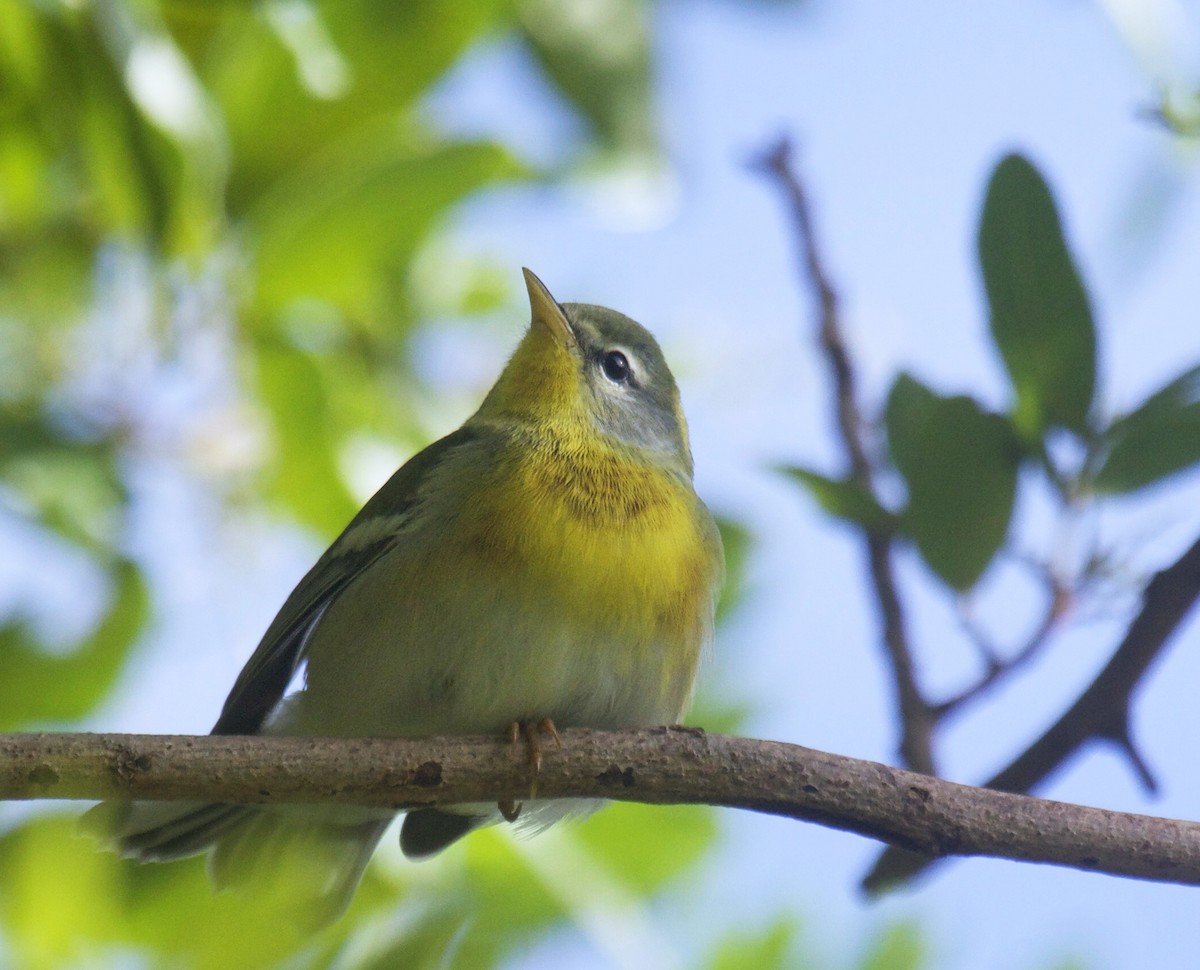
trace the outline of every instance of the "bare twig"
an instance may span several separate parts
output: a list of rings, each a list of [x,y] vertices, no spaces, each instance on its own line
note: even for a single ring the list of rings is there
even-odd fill
[[[830,281],[819,250],[807,195],[793,163],[790,139],[783,137],[756,161],[756,167],[772,178],[785,194],[801,256],[805,279],[813,293],[818,312],[820,345],[832,377],[835,416],[839,436],[849,467],[850,479],[875,495],[874,475],[864,437],[864,427],[857,392],[855,370],[842,332],[837,293]],[[931,735],[936,716],[918,688],[902,604],[898,594],[892,559],[892,538],[888,534],[867,530],[863,531],[868,564],[882,627],[882,637],[890,667],[902,726],[899,753],[904,764],[924,773],[935,774]]]
[[[658,728],[624,732],[562,731],[563,748],[546,751],[537,781],[541,797],[599,797],[658,804],[701,803],[741,808],[815,822],[935,855],[979,855],[1038,862],[1159,881],[1200,885],[1200,824],[1091,808],[969,787],[873,763],[781,743],[707,734],[699,730]],[[531,780],[526,753],[498,738],[328,739],[272,737],[0,734],[0,798],[114,798],[262,803],[336,803],[396,808],[527,799]]]
[[[1010,792],[1031,792],[1090,741],[1101,740],[1117,744],[1130,760],[1146,788],[1155,790],[1154,779],[1132,740],[1129,722],[1133,693],[1174,632],[1200,596],[1200,538],[1175,563],[1155,575],[1144,590],[1141,609],[1111,659],[1070,708],[1047,731],[1008,766],[985,783],[985,787]],[[890,849],[884,852],[863,881],[863,889],[876,893],[915,876],[934,862],[927,857]]]
[[[933,706],[935,720],[940,721],[950,716],[967,704],[973,702],[1033,660],[1041,651],[1068,612],[1073,599],[1072,593],[1064,587],[1056,583],[1051,590],[1050,600],[1037,627],[1018,650],[1007,658],[1001,658],[998,652],[981,631],[964,618],[962,625],[967,634],[976,644],[986,664],[985,672],[974,684]]]

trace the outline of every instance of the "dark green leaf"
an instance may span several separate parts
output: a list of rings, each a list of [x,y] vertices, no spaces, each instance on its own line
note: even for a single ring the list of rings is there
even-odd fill
[[[994,557],[1006,537],[1012,511],[1021,452],[1011,425],[1004,417],[984,411],[971,397],[941,397],[908,375],[901,375],[893,386],[887,403],[886,420],[891,457],[908,485],[908,503],[902,515],[902,528],[912,537],[926,563],[949,585],[962,590],[974,584]]]
[[[895,527],[895,517],[880,505],[873,495],[859,483],[846,479],[835,479],[799,466],[789,466],[779,469],[805,487],[825,512],[833,516],[863,527],[868,531],[877,532],[889,531]]]
[[[1200,462],[1200,366],[1185,372],[1150,397],[1137,409],[1114,422],[1103,434],[1101,442],[1102,459],[1091,483],[1097,490],[1118,493],[1129,492],[1153,484]]]
[[[1019,155],[1008,155],[994,170],[988,188],[979,229],[979,255],[989,306],[992,337],[1006,365],[1015,394],[1013,422],[1023,436],[1034,441],[1055,425],[1086,434],[1095,381],[1096,336],[1088,297],[1069,250],[1050,189],[1032,164]]]

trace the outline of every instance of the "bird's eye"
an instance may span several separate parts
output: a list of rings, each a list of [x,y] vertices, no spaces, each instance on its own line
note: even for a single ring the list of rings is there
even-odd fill
[[[617,350],[613,350],[606,353],[602,359],[601,364],[604,373],[607,378],[616,383],[623,383],[627,381],[631,371],[628,359],[625,354]]]

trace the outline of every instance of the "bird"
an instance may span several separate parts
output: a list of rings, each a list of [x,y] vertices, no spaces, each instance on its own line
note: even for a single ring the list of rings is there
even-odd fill
[[[238,677],[211,732],[218,735],[417,736],[524,732],[534,750],[539,733],[569,727],[616,729],[676,724],[688,709],[703,658],[710,652],[724,564],[719,528],[693,486],[693,457],[677,384],[653,335],[634,320],[609,308],[583,303],[558,303],[537,276],[525,269],[531,324],[477,411],[457,430],[417,453],[380,488],[293,589]],[[352,807],[133,802],[101,803],[90,822],[119,852],[142,862],[163,861],[209,852],[209,871],[216,888],[252,884],[266,873],[283,872],[305,922],[327,924],[343,914],[394,811]],[[574,800],[534,800],[520,807],[494,803],[421,808],[406,813],[400,832],[401,851],[412,860],[432,857],[480,826],[516,816],[532,832],[597,805]]]

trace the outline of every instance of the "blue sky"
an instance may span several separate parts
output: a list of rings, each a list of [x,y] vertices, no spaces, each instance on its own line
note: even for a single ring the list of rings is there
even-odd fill
[[[897,370],[906,367],[942,390],[971,392],[1002,407],[1006,386],[988,343],[973,246],[978,207],[990,167],[1011,148],[1026,151],[1052,183],[1098,314],[1106,403],[1126,408],[1200,356],[1195,314],[1200,215],[1196,157],[1138,114],[1154,97],[1154,76],[1194,83],[1200,70],[1200,4],[1045,2],[757,5],[671,2],[657,8],[660,109],[670,164],[665,172],[589,185],[498,192],[467,205],[437,243],[430,260],[447,267],[457,255],[485,255],[511,271],[515,304],[489,328],[437,328],[423,340],[423,374],[449,408],[430,411],[431,435],[452,428],[472,410],[524,325],[518,268],[534,268],[559,299],[609,304],[656,331],[682,385],[692,429],[699,488],[715,509],[746,521],[758,538],[746,601],[722,633],[710,679],[752,706],[751,733],[862,757],[892,761],[895,731],[856,545],[769,468],[785,460],[836,469],[825,380],[811,340],[812,322],[780,199],[744,162],[782,132],[793,134],[869,402],[876,406]],[[724,849],[693,889],[655,914],[666,940],[708,911],[722,927],[738,916],[753,926],[787,910],[800,913],[809,946],[842,966],[884,920],[912,915],[928,928],[936,967],[1043,967],[1070,956],[1096,968],[1191,967],[1200,944],[1196,891],[991,861],[953,862],[916,891],[865,905],[854,889],[877,847],[853,836],[747,814],[727,813]],[[157,522],[191,523],[179,541],[198,555],[224,555],[240,569],[198,585],[177,563],[163,563],[181,630],[205,618],[205,637],[187,657],[153,658],[105,727],[162,731],[205,731],[262,626],[319,549],[269,524],[215,554],[189,495],[149,470],[148,548]],[[1134,730],[1164,786],[1163,798],[1147,802],[1123,762],[1101,749],[1075,761],[1044,795],[1157,814],[1200,818],[1200,781],[1194,768],[1194,685],[1200,681],[1200,630],[1188,625],[1138,695]],[[1083,625],[987,708],[952,725],[943,748],[945,769],[959,781],[984,778],[1056,716],[1109,655],[1131,601],[1126,595],[1108,616]],[[498,41],[479,50],[448,79],[427,107],[435,123],[460,131],[498,133],[538,158],[553,159],[575,129],[516,49]],[[1128,554],[1133,575],[1168,561],[1200,528],[1195,477],[1161,490],[1146,505],[1116,506],[1083,523]],[[952,613],[908,557],[902,570],[928,684],[949,691],[972,675],[972,654],[956,639]],[[1184,23],[1164,31],[1165,60],[1148,61],[1113,24],[1129,8]],[[1020,586],[1001,570],[979,605],[1009,636],[1021,618]],[[1037,499],[1021,506],[1022,547],[1045,552],[1058,541]],[[204,605],[215,596],[232,605],[215,630]]]

